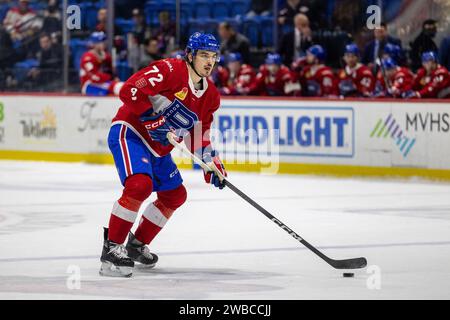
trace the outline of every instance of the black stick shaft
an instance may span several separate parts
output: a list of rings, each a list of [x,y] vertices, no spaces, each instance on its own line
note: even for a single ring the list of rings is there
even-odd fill
[[[232,183],[225,179],[224,181],[225,185],[259,211],[272,221],[282,229],[284,230],[294,238],[304,245],[306,247],[328,263],[334,267],[333,263],[330,263],[331,259],[329,258],[316,248],[305,240],[295,232],[278,219],[248,196],[243,192],[235,186]]]

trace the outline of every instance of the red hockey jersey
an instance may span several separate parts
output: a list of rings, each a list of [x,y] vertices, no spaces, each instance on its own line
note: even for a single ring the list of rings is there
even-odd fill
[[[79,75],[82,88],[87,81],[94,83],[103,83],[112,80],[113,76],[112,61],[111,57],[106,51],[100,56],[92,51],[88,51],[83,54],[81,58]]]
[[[339,92],[338,85],[338,81],[333,72],[332,69],[324,65],[309,65],[304,68],[300,73],[299,78],[303,89],[306,96],[320,97],[333,96],[338,96]]]
[[[424,98],[446,98],[450,97],[450,74],[448,70],[444,67],[439,65],[429,76],[424,68],[419,69],[416,76],[414,80],[413,89],[419,92],[420,96]]]
[[[341,95],[346,96],[363,96],[367,97],[372,95],[375,87],[375,78],[369,68],[359,62],[355,67],[356,68],[351,68],[348,66],[340,71],[338,75],[339,77],[339,90]]]
[[[249,94],[251,86],[254,82],[256,77],[256,73],[250,65],[243,64],[235,75],[228,71],[227,76],[222,84],[221,92],[226,95],[232,95]]]
[[[386,88],[386,85],[381,71],[380,70],[377,76],[377,80],[384,91],[388,90],[391,95],[395,97],[400,97],[404,93],[412,90],[413,84],[414,76],[410,70],[404,67],[397,67],[395,72],[389,79],[390,84],[390,88]]]
[[[294,96],[299,95],[300,91],[300,85],[296,80],[294,74],[285,66],[281,66],[276,74],[272,74],[267,66],[262,64],[254,82],[249,86],[248,90],[248,94],[254,95],[253,94],[265,96],[284,96],[289,95]]]
[[[170,58],[156,61],[133,75],[125,82],[120,92],[120,98],[123,103],[112,123],[123,123],[139,135],[154,156],[166,156],[174,147],[170,145],[164,146],[158,142],[152,140],[147,131],[140,121],[140,115],[150,113],[163,114],[169,124],[175,129],[180,129],[191,134],[194,138],[187,144],[193,152],[210,144],[209,131],[213,118],[213,114],[220,106],[220,96],[218,90],[210,80],[203,78],[203,89],[196,90],[188,72],[188,66],[184,60]]]

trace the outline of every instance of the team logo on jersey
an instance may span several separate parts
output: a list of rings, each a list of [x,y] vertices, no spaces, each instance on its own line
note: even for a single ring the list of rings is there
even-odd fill
[[[184,106],[182,102],[176,99],[163,111],[163,115],[169,125],[175,129],[179,129],[190,130],[195,124],[199,119],[196,113],[190,110],[185,106]]]
[[[188,90],[185,86],[182,90],[176,93],[175,92],[175,97],[176,97],[182,101],[186,98],[188,91]]]
[[[143,88],[145,87],[147,83],[145,78],[141,78],[139,79],[135,82],[135,86],[138,88]]]

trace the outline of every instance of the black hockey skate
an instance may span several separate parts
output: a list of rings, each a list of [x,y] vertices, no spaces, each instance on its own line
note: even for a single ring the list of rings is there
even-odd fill
[[[148,269],[153,268],[158,260],[158,256],[155,254],[150,252],[147,246],[136,239],[134,235],[130,231],[126,248],[129,257],[135,262],[139,262],[143,268]]]
[[[132,277],[132,270],[134,266],[134,263],[127,254],[127,252],[124,246],[113,242],[108,239],[108,228],[104,228],[104,242],[103,247],[102,254],[100,259],[102,263],[99,273],[103,276],[120,277]]]

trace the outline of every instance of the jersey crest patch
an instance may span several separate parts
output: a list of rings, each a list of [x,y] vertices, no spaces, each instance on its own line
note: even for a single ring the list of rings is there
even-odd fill
[[[182,101],[186,98],[188,91],[188,90],[185,86],[182,90],[176,93],[175,92],[175,97],[176,97]]]
[[[138,88],[143,88],[145,87],[147,83],[145,79],[146,78],[142,78],[138,79],[135,83],[135,86]]]

